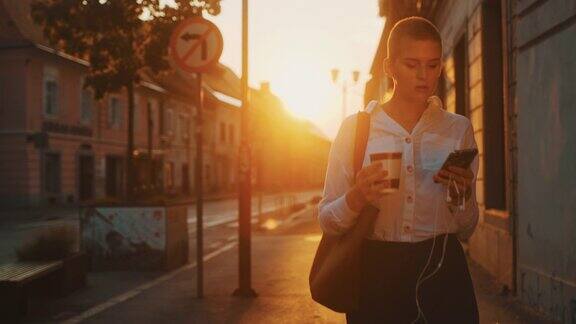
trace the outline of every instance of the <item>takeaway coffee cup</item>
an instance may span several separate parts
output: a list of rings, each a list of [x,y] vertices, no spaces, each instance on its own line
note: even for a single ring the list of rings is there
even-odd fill
[[[400,177],[402,160],[402,152],[379,152],[370,154],[370,158],[371,162],[380,161],[382,162],[382,169],[388,172],[387,176],[385,180],[378,181],[377,183],[383,183],[386,187],[381,191],[384,193],[393,193],[399,190]]]

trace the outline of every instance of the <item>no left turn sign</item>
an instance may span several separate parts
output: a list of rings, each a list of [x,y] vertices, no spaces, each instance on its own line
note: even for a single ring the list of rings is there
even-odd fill
[[[192,17],[181,22],[172,33],[170,41],[169,54],[173,61],[179,69],[189,73],[195,73],[204,72],[217,63],[221,55],[223,48],[223,41],[221,33],[213,23],[201,17]]]

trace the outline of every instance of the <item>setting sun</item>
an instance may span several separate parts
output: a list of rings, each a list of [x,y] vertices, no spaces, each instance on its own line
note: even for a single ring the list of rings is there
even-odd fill
[[[378,6],[376,1],[363,1],[351,7],[344,1],[293,1],[288,5],[283,0],[253,0],[249,17],[250,39],[250,84],[255,87],[259,87],[259,82],[270,81],[271,90],[281,98],[286,106],[295,116],[313,121],[330,139],[335,135],[342,117],[342,83],[343,77],[348,83],[347,114],[351,114],[363,105],[363,84],[369,77],[368,73],[384,20],[375,14]],[[219,16],[207,18],[217,24],[222,31],[225,44],[221,62],[229,66],[239,75],[241,58],[239,51],[240,47],[241,1],[227,1],[222,3],[222,12]],[[332,83],[330,70],[337,67],[341,72],[337,83]],[[352,86],[352,70],[359,70],[361,74],[360,80],[356,86]]]
[[[335,87],[331,84],[328,76],[318,73],[317,67],[303,60],[299,62],[293,62],[283,67],[283,70],[274,77],[273,91],[278,94],[293,113],[299,117],[317,121],[322,114],[321,108],[329,99],[335,95]]]

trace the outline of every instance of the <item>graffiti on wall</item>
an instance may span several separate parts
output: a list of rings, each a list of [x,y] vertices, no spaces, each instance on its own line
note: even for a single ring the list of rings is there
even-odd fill
[[[165,208],[153,207],[90,207],[81,212],[82,243],[84,248],[92,256],[92,264],[95,269],[115,269],[119,270],[138,269],[158,269],[163,265],[166,241],[165,232]]]

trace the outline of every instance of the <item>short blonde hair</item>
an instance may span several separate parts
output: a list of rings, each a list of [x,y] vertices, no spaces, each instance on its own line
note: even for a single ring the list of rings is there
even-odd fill
[[[442,49],[442,41],[440,33],[434,24],[425,18],[413,16],[399,20],[392,28],[388,37],[387,44],[387,54],[388,58],[393,58],[397,56],[399,51],[400,41],[403,38],[411,38],[417,40],[430,40],[438,42]]]

